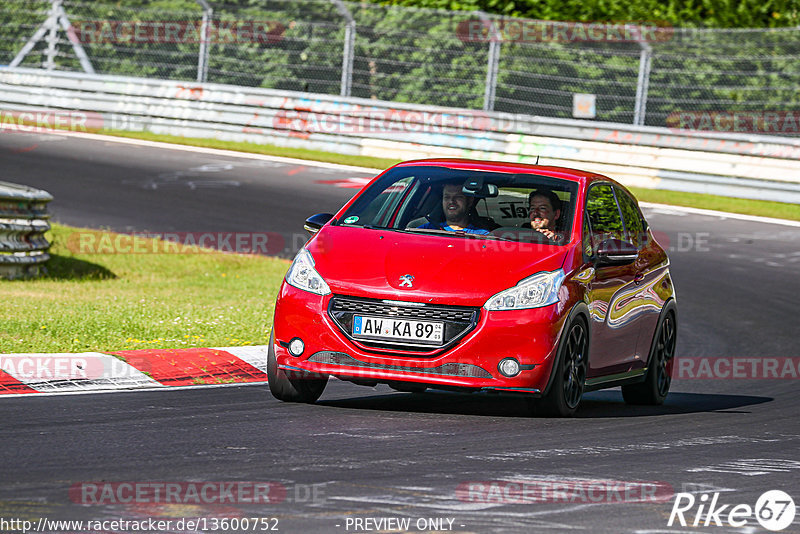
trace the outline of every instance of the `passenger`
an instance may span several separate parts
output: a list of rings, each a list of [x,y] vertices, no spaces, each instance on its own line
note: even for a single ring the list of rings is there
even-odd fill
[[[531,228],[540,232],[553,241],[559,241],[564,237],[557,233],[556,223],[561,215],[561,201],[555,193],[548,189],[538,189],[530,193],[528,198],[529,210],[529,222],[524,223],[522,227]]]
[[[448,231],[458,231],[470,234],[479,234],[484,235],[489,234],[489,230],[476,226],[471,220],[471,211],[475,202],[475,198],[469,197],[463,193],[461,184],[446,184],[443,189],[442,198],[442,207],[445,217],[445,221],[438,223],[428,222],[416,228],[423,229],[442,229]]]

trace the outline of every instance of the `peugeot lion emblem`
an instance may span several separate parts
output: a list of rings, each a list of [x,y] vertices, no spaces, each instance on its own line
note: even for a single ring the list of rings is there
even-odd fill
[[[404,287],[411,288],[413,287],[413,284],[414,276],[410,274],[408,274],[400,276],[400,287]]]

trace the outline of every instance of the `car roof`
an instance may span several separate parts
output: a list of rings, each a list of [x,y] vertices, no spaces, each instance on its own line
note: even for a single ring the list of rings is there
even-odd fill
[[[596,180],[609,181],[623,187],[617,181],[600,174],[566,167],[539,165],[521,163],[453,158],[430,158],[403,162],[396,165],[396,167],[427,166],[438,166],[452,169],[497,172],[534,174],[574,181],[587,185]]]

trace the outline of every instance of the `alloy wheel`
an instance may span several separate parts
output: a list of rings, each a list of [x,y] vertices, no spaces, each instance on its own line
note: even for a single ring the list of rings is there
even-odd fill
[[[566,349],[564,354],[563,383],[564,400],[571,410],[577,406],[581,398],[584,387],[586,375],[586,335],[582,323],[578,322],[572,326],[568,336]]]
[[[674,355],[676,341],[674,323],[671,315],[667,315],[664,320],[657,342],[654,366],[656,366],[656,384],[659,396],[665,396],[669,390],[671,382],[671,374],[670,369]]]

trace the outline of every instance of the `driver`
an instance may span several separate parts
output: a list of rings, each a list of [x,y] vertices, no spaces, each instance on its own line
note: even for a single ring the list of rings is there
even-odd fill
[[[561,214],[561,202],[557,195],[552,191],[548,189],[538,189],[531,192],[528,199],[529,209],[529,222],[524,223],[522,227],[531,228],[543,234],[549,239],[553,241],[559,241],[564,237],[556,232],[556,223]]]
[[[445,217],[445,221],[438,223],[429,222],[417,227],[421,229],[442,229],[448,231],[454,231],[464,232],[470,234],[479,234],[484,235],[489,234],[488,230],[474,225],[470,219],[470,212],[475,202],[475,198],[469,197],[463,193],[461,184],[451,183],[444,185],[442,197],[442,207]]]

